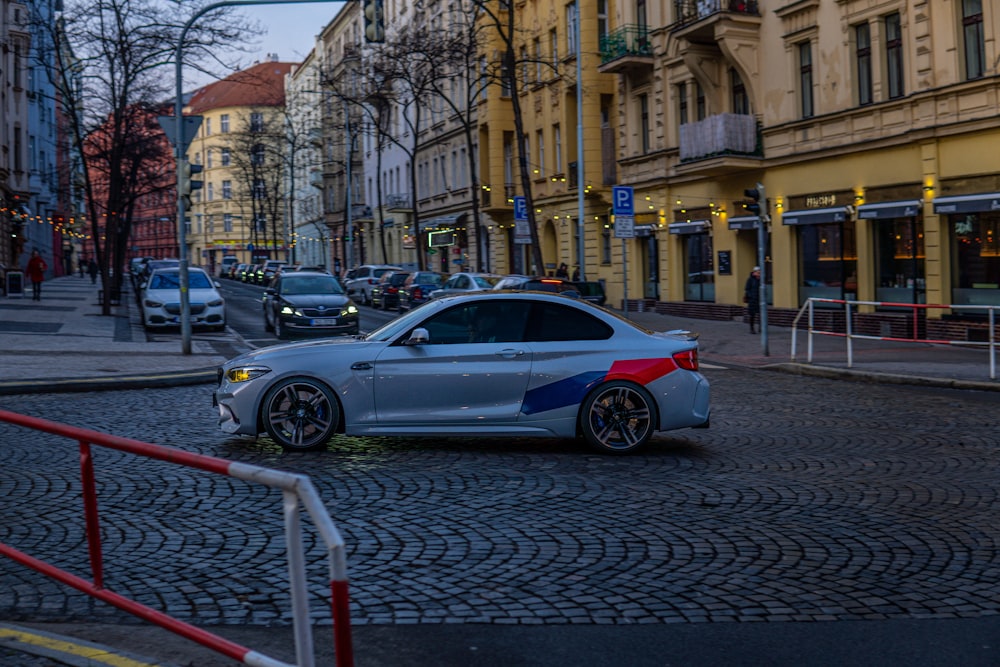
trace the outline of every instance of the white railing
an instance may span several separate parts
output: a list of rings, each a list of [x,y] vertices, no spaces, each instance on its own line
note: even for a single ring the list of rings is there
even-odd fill
[[[922,343],[957,346],[987,346],[989,355],[989,377],[993,380],[997,379],[996,366],[997,342],[995,332],[996,314],[1000,306],[974,305],[914,304],[906,303],[815,298],[808,299],[799,311],[792,323],[791,360],[796,361],[798,327],[803,315],[808,315],[807,362],[812,364],[814,348],[813,343],[815,334],[846,338],[847,368],[853,368],[853,340],[858,339]],[[979,310],[986,311],[988,324],[988,339],[984,341],[964,341],[941,339],[918,338],[920,312],[930,309],[943,310]],[[899,308],[906,308],[912,310],[912,337],[875,336],[855,333],[853,329],[852,306],[873,306]],[[845,308],[845,332],[825,331],[816,328],[814,315],[816,303],[842,304]]]
[[[724,153],[753,154],[757,148],[757,131],[756,118],[751,115],[723,113],[710,116],[700,121],[680,125],[680,159],[685,160]]]

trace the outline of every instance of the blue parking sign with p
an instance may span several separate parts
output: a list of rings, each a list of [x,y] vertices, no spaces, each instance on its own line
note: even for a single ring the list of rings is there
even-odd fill
[[[613,202],[613,213],[616,215],[634,215],[634,199],[633,188],[630,186],[615,186],[612,188]]]
[[[526,204],[526,198],[523,196],[514,196],[514,220],[521,221],[526,221],[528,220]]]

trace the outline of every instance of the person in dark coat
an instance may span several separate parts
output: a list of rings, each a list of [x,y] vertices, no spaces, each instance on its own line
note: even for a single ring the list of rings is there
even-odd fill
[[[33,300],[41,301],[41,288],[45,272],[48,268],[46,263],[42,258],[38,250],[33,250],[30,259],[27,264],[26,272],[32,284],[33,292]]]
[[[558,268],[556,272],[555,277],[566,279],[569,280],[569,274],[567,265],[565,263],[561,263]]]
[[[760,304],[760,278],[761,274],[759,266],[754,266],[745,284],[744,301],[746,305],[749,324],[751,333],[758,333],[755,330],[755,322],[759,322]]]
[[[99,272],[99,268],[97,263],[92,257],[88,264],[88,272],[91,278],[92,284],[96,284]]]

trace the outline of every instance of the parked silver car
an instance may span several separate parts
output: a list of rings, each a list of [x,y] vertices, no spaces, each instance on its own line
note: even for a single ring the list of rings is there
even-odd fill
[[[402,271],[401,267],[393,265],[379,264],[370,264],[357,267],[349,271],[345,278],[343,285],[348,295],[357,303],[368,305],[372,304],[371,293],[372,289],[382,275],[388,271]]]
[[[175,327],[180,325],[180,268],[161,268],[154,270],[143,284],[140,291],[140,302],[143,324],[148,329],[156,328]],[[224,330],[226,323],[225,301],[217,289],[217,285],[202,268],[189,267],[188,272],[188,288],[191,326],[208,326],[218,330]]]
[[[708,381],[698,372],[698,342],[686,332],[653,333],[588,302],[551,293],[484,292],[436,299],[407,312],[360,339],[333,339],[263,348],[232,359],[220,367],[220,384],[212,396],[223,432],[254,436],[265,431],[282,447],[295,450],[322,448],[334,434],[386,436],[415,435],[464,436],[581,437],[600,452],[620,454],[637,450],[657,431],[708,425],[710,413]]]
[[[498,282],[502,280],[503,276],[489,273],[467,272],[459,272],[451,275],[440,289],[431,292],[431,298],[439,298],[439,297],[493,289]]]

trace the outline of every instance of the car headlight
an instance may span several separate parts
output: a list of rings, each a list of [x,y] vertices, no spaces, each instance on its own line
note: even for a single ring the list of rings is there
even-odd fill
[[[163,303],[161,302],[150,299],[145,299],[143,302],[143,306],[151,308],[159,308],[163,306]]]
[[[293,315],[297,317],[304,317],[304,313],[300,310],[287,305],[282,307],[281,314],[284,315]]]
[[[358,310],[356,306],[352,303],[343,308],[341,312],[341,316],[345,316],[357,314]]]
[[[227,371],[226,376],[229,381],[233,383],[240,383],[252,380],[270,372],[270,368],[264,367],[249,366],[251,367],[236,367]]]
[[[212,307],[216,307],[224,305],[224,300],[220,298],[221,299],[218,299],[207,302],[207,306]]]

